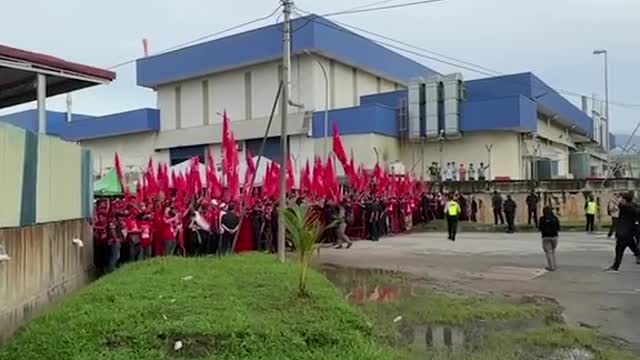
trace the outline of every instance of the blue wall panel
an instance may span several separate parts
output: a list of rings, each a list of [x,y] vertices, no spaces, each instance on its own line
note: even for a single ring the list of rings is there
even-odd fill
[[[514,96],[501,98],[466,102],[462,105],[461,130],[466,132],[471,131],[494,130],[507,130],[523,132],[534,132],[537,128],[537,117],[536,104],[532,101],[522,96]]]
[[[395,109],[379,104],[369,104],[356,107],[334,110],[329,112],[329,137],[332,133],[333,124],[336,123],[341,134],[343,135],[372,133],[396,137],[400,136],[399,135],[396,112]],[[313,138],[321,138],[324,134],[324,112],[317,112],[313,113],[312,134]]]
[[[63,138],[76,141],[81,140],[129,134],[151,131],[158,131],[160,127],[159,110],[146,108],[87,119],[75,120],[69,123],[66,123],[60,135]]]
[[[398,108],[402,100],[406,101],[408,97],[408,90],[400,90],[396,91],[364,96],[360,98],[360,105],[377,104],[384,105],[388,107],[394,108]]]
[[[38,115],[37,110],[28,110],[11,114],[0,117],[0,121],[5,122],[32,132],[38,132]],[[47,129],[47,135],[63,136],[64,131],[67,123],[66,119],[67,115],[65,112],[47,111],[46,115]],[[77,120],[92,118],[91,116],[78,114],[72,114],[72,121]]]

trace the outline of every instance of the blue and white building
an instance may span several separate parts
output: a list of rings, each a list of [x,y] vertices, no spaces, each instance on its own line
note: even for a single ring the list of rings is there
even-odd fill
[[[358,161],[372,168],[377,161],[387,165],[401,163],[419,175],[432,163],[490,164],[490,175],[519,179],[547,176],[570,177],[596,176],[602,173],[610,144],[605,120],[596,121],[530,72],[468,81],[455,74],[449,77],[320,17],[312,16],[293,20],[291,97],[304,109],[290,108],[289,129],[290,150],[298,167],[332,147],[324,136],[324,109],[329,109],[329,130],[337,122],[347,151],[352,152]],[[114,151],[118,151],[124,164],[131,167],[143,167],[149,157],[175,164],[195,155],[204,156],[208,147],[218,156],[223,112],[227,110],[240,148],[257,154],[281,78],[281,23],[198,44],[170,52],[137,60],[137,84],[157,92],[157,109],[143,109],[102,117],[89,116],[47,127],[61,137],[78,142],[93,150],[96,170],[111,166]],[[279,158],[280,115],[277,109],[265,151],[265,155],[275,160]],[[15,123],[28,123],[28,112],[4,118]],[[59,116],[51,112],[49,122],[56,122]],[[455,93],[448,86],[455,83],[459,84]]]

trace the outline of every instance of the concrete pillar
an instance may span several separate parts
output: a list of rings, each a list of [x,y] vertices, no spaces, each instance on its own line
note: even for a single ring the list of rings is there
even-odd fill
[[[46,76],[43,74],[37,74],[37,97],[38,119],[38,133],[42,134],[46,134]]]

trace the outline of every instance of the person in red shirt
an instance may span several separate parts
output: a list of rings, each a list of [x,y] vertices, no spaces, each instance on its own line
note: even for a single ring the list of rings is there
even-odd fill
[[[167,256],[173,255],[176,249],[177,245],[177,227],[180,220],[178,215],[175,211],[172,206],[168,205],[164,208],[164,213],[162,219],[162,225],[161,234],[162,242],[164,245],[164,254]]]

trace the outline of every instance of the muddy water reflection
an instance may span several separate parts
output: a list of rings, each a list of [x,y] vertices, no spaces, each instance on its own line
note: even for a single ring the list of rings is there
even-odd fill
[[[540,318],[497,321],[469,321],[460,326],[432,323],[424,323],[417,319],[407,318],[400,308],[399,313],[390,315],[396,316],[392,324],[399,337],[401,343],[417,351],[426,351],[430,349],[474,349],[479,348],[489,335],[497,332],[508,331],[523,331],[544,326],[544,319]],[[350,302],[359,304],[368,303],[378,303],[400,300],[404,298],[420,296],[415,280],[402,273],[375,269],[357,269],[332,266],[323,266],[319,269],[345,294],[345,298]]]
[[[505,332],[516,333],[545,327],[547,320],[543,317],[524,319],[494,320],[480,320],[468,321],[460,326],[432,323],[425,323],[408,315],[410,311],[392,306],[394,314],[386,314],[386,318],[394,319],[388,323],[397,335],[397,341],[418,353],[424,353],[432,351],[470,351],[479,350],[490,336]],[[319,268],[335,286],[345,294],[345,298],[350,302],[362,305],[404,301],[412,297],[418,297],[424,294],[425,289],[417,286],[417,280],[403,273],[373,269],[356,269],[324,265]],[[559,349],[551,352],[544,348],[541,353],[525,351],[520,355],[522,359],[533,360],[595,360],[594,352],[581,348],[572,348],[568,349]]]

